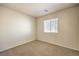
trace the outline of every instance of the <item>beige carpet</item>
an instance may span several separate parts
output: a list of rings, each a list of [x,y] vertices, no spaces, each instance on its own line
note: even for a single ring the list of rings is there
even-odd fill
[[[5,56],[75,56],[79,55],[79,52],[74,50],[69,49],[58,46],[44,42],[35,40],[35,41],[30,42],[22,45],[8,50],[0,53],[0,55]]]

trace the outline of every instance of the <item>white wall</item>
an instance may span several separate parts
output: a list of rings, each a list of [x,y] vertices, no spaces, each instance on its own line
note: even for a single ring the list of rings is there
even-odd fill
[[[78,11],[77,13],[77,7],[74,7],[66,9],[53,13],[52,13],[48,15],[41,17],[40,16],[37,20],[37,32],[38,30],[37,35],[38,33],[37,37],[38,35],[38,40],[44,41],[47,42],[61,46],[73,49],[77,50],[79,50],[79,49],[77,49],[77,32],[78,34],[77,30],[78,24],[77,22],[78,18],[77,20],[77,15]],[[53,18],[54,17],[58,17],[59,19],[59,32],[57,33],[44,33],[43,30],[43,20],[45,20]]]
[[[77,32],[79,28],[78,24],[79,26],[78,20],[79,18],[78,13],[79,15],[78,11],[79,13],[79,7],[74,7],[62,10],[63,11],[59,11],[46,16],[40,17],[36,20],[32,17],[26,15],[10,9],[2,6],[0,6],[0,51],[2,51],[6,50],[10,48],[13,48],[14,47],[25,43],[36,39],[39,40],[47,42],[58,45],[69,48],[77,50],[79,50],[79,45],[78,41],[79,43],[79,38],[77,40],[77,36],[79,37],[78,34],[79,36],[79,32]],[[59,33],[55,34],[56,33],[47,34],[49,33],[44,33],[43,30],[43,20],[45,20],[53,18],[54,17],[58,17],[59,19]],[[36,22],[37,20],[37,24]],[[36,27],[37,25],[37,29]],[[37,30],[37,34],[36,32]]]
[[[23,44],[30,41],[35,40],[35,19],[32,17],[22,14],[18,12],[2,6],[0,6],[0,51],[2,51],[6,50],[10,48],[12,48],[19,45]]]

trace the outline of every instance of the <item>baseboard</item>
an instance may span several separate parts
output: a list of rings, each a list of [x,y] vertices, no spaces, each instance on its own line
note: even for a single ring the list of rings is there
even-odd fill
[[[18,45],[10,47],[4,50],[0,51],[0,53],[3,52],[4,52],[17,47],[23,45],[27,43],[27,44],[33,41],[39,41],[47,43],[53,45],[51,44],[58,46],[68,49],[72,50],[77,51],[79,52],[79,50],[77,50],[73,48],[67,47],[54,43],[49,43],[48,41],[42,40],[30,40],[30,41],[22,43],[23,44],[18,44]]]
[[[79,52],[79,50],[78,50],[74,48],[64,46],[56,43],[52,43],[44,40],[37,40],[40,41],[45,42],[51,44],[62,47],[68,49],[72,50],[77,51]]]
[[[19,44],[15,45],[11,47],[5,48],[7,49],[0,50],[0,54],[2,52],[4,52],[17,47],[25,44],[31,42],[35,40],[29,40],[29,41]]]

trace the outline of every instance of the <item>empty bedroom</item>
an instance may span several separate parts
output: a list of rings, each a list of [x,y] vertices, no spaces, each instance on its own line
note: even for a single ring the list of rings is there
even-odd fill
[[[79,4],[77,3],[0,3],[0,56],[79,56]]]

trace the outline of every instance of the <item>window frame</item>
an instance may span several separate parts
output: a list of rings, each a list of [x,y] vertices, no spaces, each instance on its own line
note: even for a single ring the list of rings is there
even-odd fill
[[[59,31],[59,18],[57,17],[49,19],[47,21],[49,20],[50,22],[50,31],[48,32],[44,31],[45,27],[44,29],[44,22],[47,20],[43,20],[43,32],[46,33],[58,33]],[[51,30],[52,26],[51,28],[51,20],[52,20],[55,19],[54,21],[58,22],[57,23],[55,27],[57,26],[57,30],[56,28],[55,32]]]

